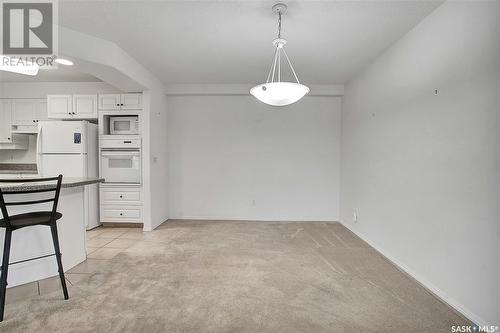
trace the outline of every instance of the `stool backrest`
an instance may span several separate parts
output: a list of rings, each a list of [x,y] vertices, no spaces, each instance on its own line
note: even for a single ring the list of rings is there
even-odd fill
[[[9,191],[8,187],[2,190],[0,186],[0,209],[7,226],[11,226],[9,216],[7,209],[8,206],[18,206],[29,205],[53,202],[52,209],[52,218],[54,218],[57,208],[63,175],[59,175],[58,177],[43,178],[25,179],[15,178],[17,179],[0,179],[0,183],[41,183],[46,186],[39,189],[13,190]],[[17,201],[8,202],[5,200],[7,195],[14,195],[36,193],[41,193],[44,192],[56,192],[52,195],[42,199]],[[44,184],[44,183],[52,182],[54,184]]]

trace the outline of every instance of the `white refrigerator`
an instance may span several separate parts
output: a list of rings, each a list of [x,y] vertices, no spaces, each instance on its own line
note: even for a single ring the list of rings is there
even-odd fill
[[[40,176],[45,177],[56,176],[61,173],[65,177],[98,177],[98,138],[97,125],[84,121],[41,121],[39,124],[37,140],[37,162],[38,172]],[[84,210],[85,214],[84,219],[87,230],[93,229],[99,225],[99,192],[97,184],[84,186]]]

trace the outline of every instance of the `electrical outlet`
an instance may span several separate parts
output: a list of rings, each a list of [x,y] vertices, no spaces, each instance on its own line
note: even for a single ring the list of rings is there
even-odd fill
[[[353,222],[356,223],[358,222],[358,213],[357,209],[353,211]]]

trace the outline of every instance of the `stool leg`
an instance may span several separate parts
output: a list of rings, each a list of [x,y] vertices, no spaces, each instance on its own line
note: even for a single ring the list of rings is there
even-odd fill
[[[10,250],[11,242],[12,230],[8,229],[5,229],[4,247],[2,265],[1,269],[0,282],[0,322],[3,321],[4,313],[5,301],[7,281],[8,266],[9,262]]]
[[[57,261],[58,266],[58,270],[60,278],[64,296],[64,300],[69,298],[63,269],[60,250],[59,246],[59,242],[57,230],[57,226],[54,222],[54,224],[50,226],[54,245],[55,250],[55,254]]]

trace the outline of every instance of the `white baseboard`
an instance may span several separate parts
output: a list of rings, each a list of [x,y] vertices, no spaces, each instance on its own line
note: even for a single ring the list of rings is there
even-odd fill
[[[337,222],[339,218],[325,217],[319,217],[315,218],[307,217],[284,217],[280,218],[260,217],[239,217],[217,216],[170,216],[167,220],[204,220],[211,221],[209,220],[228,221],[235,221],[258,222]]]
[[[448,295],[429,281],[421,276],[401,262],[394,256],[377,244],[372,241],[360,232],[352,228],[352,225],[339,221],[344,226],[355,234],[367,243],[383,256],[391,262],[403,272],[411,277],[430,292],[449,306],[458,312],[477,325],[482,326],[493,324],[488,322],[473,312],[464,305],[452,297]]]

